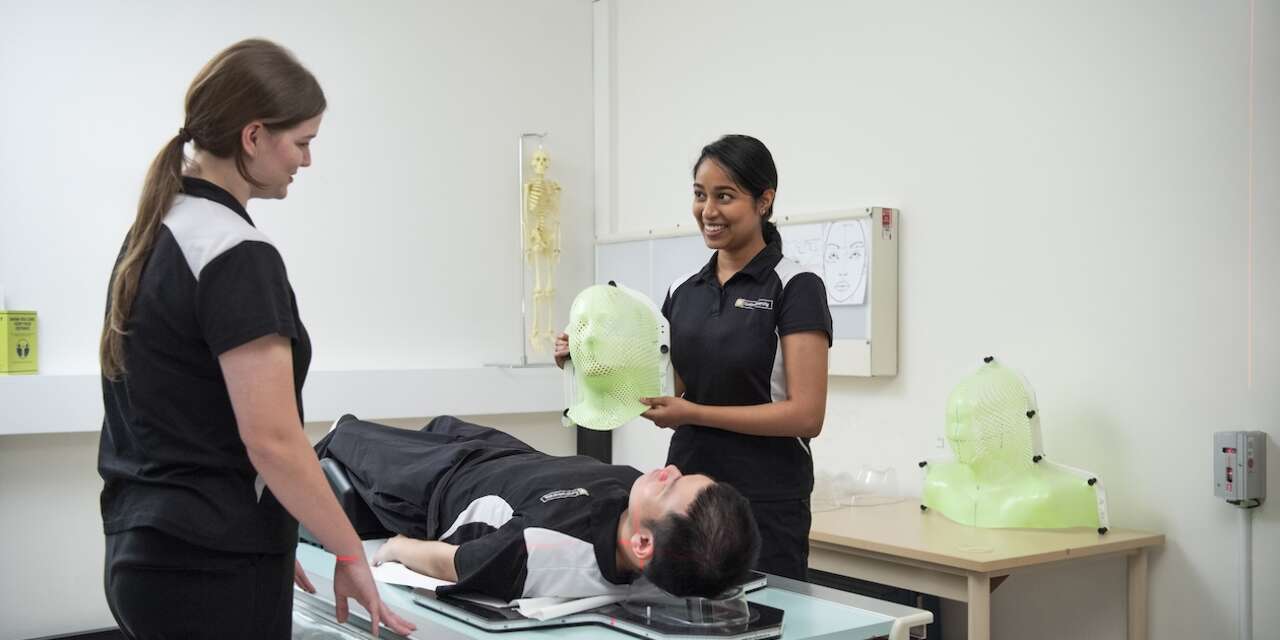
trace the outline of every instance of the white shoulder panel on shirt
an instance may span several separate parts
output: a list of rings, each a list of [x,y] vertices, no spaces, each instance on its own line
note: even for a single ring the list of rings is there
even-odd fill
[[[798,262],[789,258],[784,257],[775,265],[774,270],[780,279],[783,287],[786,287],[790,279],[801,273],[805,272]]]
[[[547,528],[528,528],[523,531],[528,555],[523,597],[585,597],[626,593],[630,585],[615,585],[604,578],[597,562],[592,543]]]
[[[513,508],[502,497],[495,495],[486,495],[474,500],[460,513],[452,524],[438,539],[447,540],[457,532],[462,526],[478,522],[483,523],[495,529],[502,527],[513,517]]]
[[[199,280],[202,269],[219,256],[243,242],[254,241],[272,244],[268,237],[226,206],[207,199],[178,194],[175,198],[173,206],[164,218],[163,223],[172,233],[195,278]]]
[[[701,271],[700,269],[685,274],[675,279],[669,287],[666,293],[667,297],[675,292],[683,284],[691,279]]]

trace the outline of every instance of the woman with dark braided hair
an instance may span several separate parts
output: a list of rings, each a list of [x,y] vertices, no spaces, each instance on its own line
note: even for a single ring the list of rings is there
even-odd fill
[[[339,619],[345,619],[350,596],[372,614],[375,635],[380,621],[402,635],[413,627],[381,603],[360,542],[324,478],[314,452],[302,430],[301,392],[312,350],[280,253],[254,224],[245,207],[254,198],[284,199],[296,171],[311,164],[310,146],[318,131],[327,102],[318,82],[287,50],[267,40],[242,40],[216,55],[196,76],[185,97],[185,121],[150,165],[134,220],[112,273],[100,349],[105,415],[99,450],[99,472],[104,480],[101,503],[106,543],[105,588],[109,607],[127,638],[290,638],[293,584],[315,591],[294,558],[299,520],[337,557],[333,580]],[[188,161],[184,153],[189,142],[194,153]]]

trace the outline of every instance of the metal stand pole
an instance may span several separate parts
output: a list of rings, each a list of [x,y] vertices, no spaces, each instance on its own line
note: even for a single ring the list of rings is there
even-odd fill
[[[1252,508],[1240,507],[1240,536],[1239,540],[1241,572],[1239,591],[1239,606],[1238,637],[1242,640],[1252,640],[1252,532],[1251,528],[1252,520]]]

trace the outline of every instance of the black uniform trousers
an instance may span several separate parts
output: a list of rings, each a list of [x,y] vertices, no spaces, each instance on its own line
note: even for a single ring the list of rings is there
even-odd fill
[[[806,498],[763,502],[752,501],[751,506],[761,537],[761,549],[755,570],[804,581],[807,575],[809,548],[809,533],[811,522],[810,501]]]
[[[105,588],[109,607],[126,638],[141,640],[169,638],[252,639],[288,640],[291,636],[292,625],[294,549],[282,554],[233,553],[200,547],[152,528],[137,528],[106,536]]]

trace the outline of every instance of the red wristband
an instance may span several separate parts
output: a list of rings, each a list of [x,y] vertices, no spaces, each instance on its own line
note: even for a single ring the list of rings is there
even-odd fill
[[[348,564],[358,562],[359,558],[355,556],[350,556],[338,555],[334,557],[338,563],[346,563]]]

